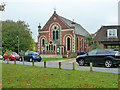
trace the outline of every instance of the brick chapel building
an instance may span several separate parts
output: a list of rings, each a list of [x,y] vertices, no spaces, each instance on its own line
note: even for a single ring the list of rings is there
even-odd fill
[[[44,26],[42,29],[40,25],[38,27],[38,52],[42,55],[55,55],[59,56],[57,55],[67,56],[71,53],[82,52],[86,52],[88,48],[88,47],[85,41],[85,36],[89,35],[89,34],[81,25],[74,22],[58,15],[55,10],[53,14],[48,21]]]

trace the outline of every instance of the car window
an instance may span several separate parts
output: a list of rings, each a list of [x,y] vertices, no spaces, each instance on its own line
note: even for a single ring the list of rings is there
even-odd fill
[[[96,48],[95,50],[93,50],[89,52],[88,51],[88,55],[95,55],[97,52]]]
[[[39,53],[37,52],[33,52],[33,55],[39,55]]]
[[[109,51],[107,51],[104,49],[99,49],[97,52],[97,54],[109,54]]]
[[[28,52],[28,55],[33,55],[32,52]]]
[[[16,54],[18,53],[15,52],[11,53],[11,55],[18,55]]]
[[[26,52],[25,55],[28,55],[28,52]]]

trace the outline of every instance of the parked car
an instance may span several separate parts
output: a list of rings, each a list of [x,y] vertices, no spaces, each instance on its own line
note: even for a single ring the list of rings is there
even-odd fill
[[[2,54],[1,56],[0,54],[0,60],[4,59],[3,58]]]
[[[93,64],[94,65],[103,65],[108,68],[112,67],[115,66],[113,67],[118,67],[120,63],[120,52],[119,51],[115,51],[111,49],[95,49],[83,55],[81,55],[77,56],[76,61],[80,66],[82,66],[86,64],[90,64],[91,61]]]
[[[77,52],[77,56],[80,55],[82,55],[86,53],[84,52]]]
[[[19,56],[20,57],[16,52],[12,52],[12,54],[11,52],[9,57],[6,53],[3,55],[3,59],[6,60],[6,59],[13,60],[19,60]]]
[[[40,62],[41,61],[41,57],[38,52],[31,51],[27,51],[26,53],[25,51],[25,56],[23,56],[24,60],[27,61],[32,62],[33,60],[36,61]],[[19,60],[22,61],[22,57],[21,56]]]

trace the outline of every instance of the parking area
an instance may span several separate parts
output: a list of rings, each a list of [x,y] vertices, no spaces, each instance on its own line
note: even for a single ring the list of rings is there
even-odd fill
[[[59,63],[60,61],[62,65],[61,68],[68,69],[73,69],[73,62],[75,62],[75,69],[78,70],[85,70],[89,71],[90,70],[90,66],[79,66],[78,63],[77,64],[75,58],[71,58],[73,59],[61,60],[51,61],[47,61],[47,65],[46,63],[47,67],[50,67],[59,68]],[[116,68],[106,68],[102,66],[95,66],[94,68],[93,66],[93,71],[105,72],[114,73],[120,73],[120,69],[119,71],[120,67]],[[44,62],[35,62],[35,66],[44,66]],[[24,62],[25,65],[32,65],[32,62]],[[5,61],[0,60],[0,63],[7,63],[6,59]],[[22,64],[24,63],[20,61],[16,61],[17,64]],[[9,63],[14,63],[14,61],[9,61]]]

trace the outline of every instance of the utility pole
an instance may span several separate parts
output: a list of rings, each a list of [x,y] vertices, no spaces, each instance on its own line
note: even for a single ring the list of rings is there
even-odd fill
[[[19,36],[17,36],[18,40],[18,55],[19,53]]]
[[[2,55],[2,20],[0,20],[0,55]],[[0,6],[0,11],[4,11],[5,9],[5,3],[2,3]],[[1,18],[1,17],[0,16],[0,18]]]

